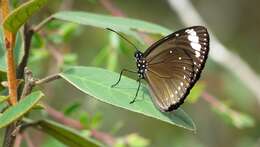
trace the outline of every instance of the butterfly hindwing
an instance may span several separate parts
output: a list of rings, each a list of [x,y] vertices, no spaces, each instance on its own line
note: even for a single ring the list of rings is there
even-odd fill
[[[205,27],[199,26],[195,26],[193,27],[187,28],[168,35],[152,45],[144,54],[144,57],[147,63],[147,70],[145,74],[145,78],[147,81],[155,104],[158,105],[161,110],[166,111],[170,111],[179,107],[184,101],[190,90],[198,79],[203,68],[208,55],[209,49],[209,35]]]

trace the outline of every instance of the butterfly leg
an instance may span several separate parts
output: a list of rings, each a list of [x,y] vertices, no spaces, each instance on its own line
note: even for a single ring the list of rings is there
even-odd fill
[[[125,72],[138,73],[136,71],[132,71],[127,69],[123,69],[120,73],[120,74],[119,78],[117,82],[111,86],[112,88],[119,84],[119,83],[121,80],[121,78],[124,72]]]
[[[134,98],[130,103],[130,104],[134,103],[138,95],[140,88],[141,82],[141,78],[140,78],[136,81],[138,82],[138,86],[135,97]]]

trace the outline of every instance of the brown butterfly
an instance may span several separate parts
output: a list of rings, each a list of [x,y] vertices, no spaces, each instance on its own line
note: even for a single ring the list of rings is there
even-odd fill
[[[141,80],[145,80],[148,84],[149,90],[153,100],[154,104],[162,111],[171,111],[178,108],[182,104],[189,93],[191,89],[198,80],[203,69],[208,55],[209,49],[209,36],[208,32],[206,28],[202,26],[194,26],[192,27],[186,28],[173,33],[163,38],[156,42],[152,45],[143,53],[137,49],[135,53],[136,63],[138,71],[132,71],[124,69],[121,72],[119,79],[112,87],[116,86],[119,82],[124,71],[133,72],[138,73],[138,79],[139,85],[134,99],[129,103],[133,103],[137,97],[141,82]],[[122,37],[127,40],[127,39],[119,34]],[[116,32],[110,29],[109,30]]]

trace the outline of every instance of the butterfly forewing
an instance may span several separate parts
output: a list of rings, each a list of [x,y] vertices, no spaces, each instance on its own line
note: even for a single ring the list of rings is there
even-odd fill
[[[206,61],[209,49],[209,35],[205,27],[199,26],[195,26],[193,27],[187,28],[176,32],[160,40],[154,44],[144,53],[144,57],[147,62],[147,70],[145,73],[145,78],[147,81],[153,98],[156,105],[158,105],[161,110],[166,111],[170,111],[179,107],[179,105],[183,103],[190,90],[198,79]]]

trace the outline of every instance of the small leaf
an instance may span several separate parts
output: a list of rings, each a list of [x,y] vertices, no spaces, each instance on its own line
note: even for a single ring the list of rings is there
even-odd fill
[[[16,33],[19,29],[29,18],[43,7],[47,2],[47,0],[32,0],[27,2],[26,2],[20,6],[10,13],[8,17],[4,20],[3,24],[4,28],[14,33]]]
[[[5,102],[8,98],[9,100],[9,96],[0,96],[0,103]]]
[[[64,110],[64,114],[68,116],[71,115],[71,114],[79,109],[81,105],[81,103],[77,102],[75,103],[74,103],[70,105]]]
[[[90,129],[90,125],[89,127],[90,123],[90,116],[86,113],[84,113],[80,115],[79,120],[82,125],[83,126],[85,127],[83,128]]]
[[[64,60],[63,58],[64,62],[63,60],[64,64],[63,66],[74,65],[76,65],[77,64],[78,56],[77,54],[73,53],[67,53],[63,55]]]
[[[12,7],[15,8],[18,6],[20,0],[11,0]]]
[[[64,24],[59,28],[58,33],[61,37],[62,35],[63,42],[67,42],[75,36],[74,34],[75,34],[79,27],[78,26],[80,25],[73,23],[66,23],[68,24]]]
[[[100,127],[101,125],[102,119],[102,115],[99,113],[94,114],[91,118],[90,125],[91,130],[92,129],[96,129]]]
[[[0,115],[0,128],[2,128],[8,125],[14,121],[18,119],[28,112],[31,108],[32,109],[35,104],[43,97],[43,93],[42,93],[39,91],[35,92],[34,92],[27,96],[23,99],[17,104],[14,106],[12,106],[5,111],[1,117]]]
[[[62,11],[64,12],[59,12],[53,15],[54,18],[66,21],[77,23],[83,25],[87,25],[95,27],[104,28],[111,28],[115,30],[122,31],[126,32],[124,33],[128,33],[133,29],[134,29],[145,32],[154,33],[165,35],[169,35],[172,31],[166,28],[160,26],[156,24],[151,23],[135,19],[125,18],[99,14],[84,12]]]
[[[36,31],[32,37],[32,41],[31,45],[32,43],[31,47],[34,48],[42,48],[44,45],[44,41],[42,37],[43,36],[40,36]]]
[[[50,120],[39,120],[41,121],[37,121],[34,126],[36,126],[36,128],[40,127],[42,131],[52,136],[61,142],[71,147],[97,147],[102,145],[98,142],[86,136],[81,135],[79,132],[61,124],[59,124]]]
[[[1,71],[5,72],[6,70],[6,52],[4,40],[3,37],[4,39],[3,30],[1,26],[0,29],[0,71]],[[19,63],[23,54],[22,47],[22,36],[20,32],[18,32],[16,36],[16,40],[14,50],[14,54],[16,65]]]
[[[155,118],[168,123],[191,130],[195,130],[195,126],[191,118],[181,109],[171,112],[167,112],[167,113],[159,111],[154,105],[151,100],[149,95],[145,87],[143,86],[140,88],[139,95],[136,102],[132,104],[128,104],[133,98],[136,92],[136,89],[138,85],[136,81],[123,76],[118,87],[112,88],[111,89],[111,85],[117,81],[119,74],[106,70],[98,68],[92,67],[72,67],[65,70],[62,74],[61,72],[61,77],[80,90],[85,93],[88,94],[101,101],[118,107],[126,109],[130,111],[139,113],[149,117]]]

